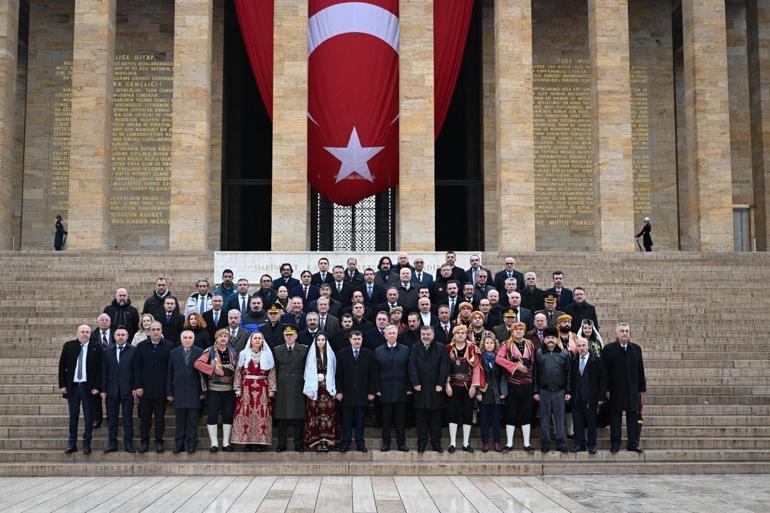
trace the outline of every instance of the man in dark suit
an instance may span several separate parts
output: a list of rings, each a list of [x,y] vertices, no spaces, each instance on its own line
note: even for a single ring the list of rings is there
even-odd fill
[[[209,340],[214,341],[216,331],[217,331],[228,326],[227,312],[224,308],[222,295],[214,294],[211,299],[212,309],[205,312],[202,316],[206,324],[206,329],[209,335]]]
[[[179,336],[184,327],[185,317],[179,313],[176,297],[169,296],[164,299],[164,314],[157,320],[162,324],[163,338],[174,345],[179,345]]]
[[[363,283],[356,289],[362,292],[364,299],[365,306],[372,308],[385,301],[385,289],[381,286],[375,283],[375,274],[373,269],[367,267],[363,274]]]
[[[464,272],[463,279],[464,279],[463,283],[471,283],[475,286],[477,282],[478,278],[478,274],[484,269],[487,273],[487,278],[493,275],[489,270],[481,266],[480,261],[480,256],[476,254],[470,256],[470,267]]]
[[[355,305],[359,303],[364,306],[364,313],[363,315],[366,320],[373,321],[375,316],[377,312],[372,308],[366,306],[364,302],[363,293],[359,290],[355,290],[351,297],[351,306],[342,309],[341,312],[344,313],[352,313]]]
[[[464,283],[465,274],[465,270],[463,268],[456,265],[456,255],[454,251],[448,251],[445,256],[446,264],[450,265],[451,271],[451,278],[460,282]]]
[[[59,392],[67,398],[69,411],[69,433],[68,446],[64,453],[71,454],[77,451],[77,429],[82,404],[85,427],[83,436],[84,454],[90,454],[93,425],[92,406],[92,396],[99,394],[101,388],[102,372],[102,355],[103,351],[100,344],[90,343],[91,329],[88,325],[80,325],[77,331],[77,338],[64,343],[59,362],[58,375]]]
[[[391,428],[395,423],[397,447],[399,451],[408,452],[405,433],[406,405],[412,392],[409,383],[409,348],[402,344],[397,343],[398,329],[395,325],[387,325],[384,330],[385,343],[378,346],[374,352],[374,356],[377,367],[377,395],[381,409],[383,430],[381,451],[386,452],[390,450],[391,440]]]
[[[264,307],[266,307],[273,304],[277,298],[277,294],[276,290],[272,286],[273,283],[271,275],[265,274],[260,277],[260,286],[258,290],[254,293],[254,296],[258,296],[262,298]]]
[[[375,326],[363,333],[363,346],[373,352],[381,345],[385,343],[385,329],[389,322],[389,318],[387,312],[378,312],[375,318]]]
[[[334,281],[333,277],[329,269],[329,260],[325,257],[321,257],[318,261],[318,266],[319,272],[313,274],[311,282],[315,285],[320,287],[324,283],[331,285]]]
[[[471,304],[474,310],[478,308],[478,302],[475,295],[475,286],[470,283],[466,283],[463,287],[462,295],[459,297],[460,303],[465,302]]]
[[[493,286],[488,283],[489,276],[488,271],[482,269],[478,274],[476,283],[474,286],[474,301],[477,306],[481,299],[487,298],[488,292],[494,288]]]
[[[572,383],[570,388],[574,394],[571,400],[575,434],[575,445],[570,452],[581,452],[586,450],[586,439],[585,432],[587,427],[587,443],[588,451],[592,454],[596,453],[597,438],[596,434],[597,426],[597,409],[604,401],[606,386],[604,367],[600,358],[596,357],[590,352],[587,340],[582,338],[578,338],[577,345],[577,357],[572,360],[570,376]]]
[[[564,282],[564,273],[560,271],[555,271],[552,276],[554,286],[545,291],[545,296],[554,295],[557,299],[557,309],[563,312],[565,307],[573,302],[573,291],[563,286]]]
[[[320,297],[320,292],[319,288],[311,283],[312,275],[308,270],[304,270],[300,275],[301,284],[297,287],[294,288],[289,291],[289,296],[292,297],[298,296],[303,298],[304,312],[310,312],[310,303]]]
[[[521,295],[519,292],[513,291],[509,297],[510,303],[510,308],[516,312],[516,322],[523,322],[527,325],[527,330],[531,329],[533,325],[533,312],[521,305]]]
[[[244,349],[249,338],[249,331],[241,326],[241,313],[236,309],[232,309],[228,314],[228,324],[227,328],[228,332],[228,345],[234,349],[238,353]],[[212,338],[212,346],[216,339]]]
[[[166,382],[168,367],[168,358],[173,345],[163,338],[161,322],[154,321],[150,326],[150,337],[137,345],[134,362],[135,394],[139,399],[141,417],[140,418],[141,445],[139,452],[144,453],[149,450],[150,431],[153,415],[155,419],[155,446],[156,452],[160,453],[164,451],[164,442],[166,399]]]
[[[204,350],[194,345],[195,334],[190,330],[186,330],[181,333],[181,346],[174,348],[169,355],[166,385],[166,399],[173,404],[175,415],[175,446],[173,452],[177,454],[185,450],[185,444],[188,453],[195,453],[198,441],[198,422],[202,396],[200,373],[194,367],[194,363],[200,356]]]
[[[328,313],[338,318],[342,315],[342,306],[340,302],[331,297],[332,286],[325,283],[319,287],[320,297],[315,300],[310,302],[309,311],[319,311],[318,302],[321,298],[327,298],[329,301],[329,309]]]
[[[444,406],[445,389],[450,368],[446,345],[434,342],[434,334],[432,326],[422,326],[420,330],[420,342],[414,345],[411,350],[409,364],[410,383],[415,393],[414,405],[416,412],[416,419],[418,439],[418,452],[424,452],[427,446],[429,430],[432,449],[437,452],[443,452],[441,445],[441,430],[442,410]]]
[[[427,325],[429,326],[438,323],[439,319],[437,316],[432,313],[432,307],[430,299],[426,297],[421,297],[423,298],[419,298],[417,305],[417,313],[419,314],[421,326],[423,325]]]
[[[100,345],[103,351],[106,351],[109,346],[115,343],[114,331],[111,327],[111,320],[108,314],[102,312],[97,319],[97,327],[92,330],[90,338],[91,343]],[[103,411],[102,398],[100,394],[91,396],[92,404],[92,409],[94,429],[99,429],[103,421]]]
[[[331,297],[340,302],[342,308],[344,308],[351,305],[351,299],[354,288],[350,282],[345,281],[345,274],[343,266],[335,266],[333,269],[334,284],[332,282]]]
[[[507,257],[504,261],[504,269],[496,273],[494,277],[494,287],[498,290],[501,295],[505,294],[505,280],[511,278],[516,279],[517,290],[521,290],[525,284],[524,275],[520,272],[514,269],[515,263],[515,259],[512,257]]]
[[[401,305],[402,309],[404,305],[399,301],[399,290],[395,287],[389,287],[386,292],[386,298],[385,302],[379,304],[374,307],[375,312],[383,311],[390,312],[394,308]]]
[[[603,347],[601,357],[606,371],[607,387],[606,397],[610,414],[611,453],[618,453],[621,442],[621,412],[626,411],[626,417],[628,441],[627,450],[639,453],[643,452],[639,445],[639,438],[640,434],[638,420],[643,399],[643,395],[646,390],[646,381],[641,348],[636,344],[630,342],[630,326],[625,323],[619,323],[616,329],[617,340]]]
[[[446,304],[447,300],[447,293],[446,289],[449,281],[453,280],[452,275],[452,268],[447,264],[443,264],[439,270],[439,274],[430,286],[430,295],[431,299],[434,304]]]
[[[573,290],[573,302],[565,307],[564,312],[573,318],[571,330],[575,333],[578,333],[584,319],[590,319],[597,330],[599,326],[595,307],[586,301],[586,293],[584,288],[576,286]]]
[[[361,272],[357,269],[357,259],[353,257],[347,258],[347,268],[345,271],[345,281],[351,284],[354,289],[357,289],[363,282],[363,276]]]
[[[454,325],[451,321],[449,307],[445,304],[439,306],[437,310],[437,322],[433,324],[434,330],[434,341],[446,345],[451,339],[451,335]]]
[[[281,285],[286,286],[287,290],[290,290],[299,285],[301,283],[297,279],[292,277],[293,269],[292,265],[289,263],[283,263],[280,267],[280,272],[281,276],[273,281],[273,287],[276,291]]]
[[[534,312],[545,309],[544,308],[545,291],[537,287],[536,282],[536,274],[533,272],[527,272],[525,275],[525,284],[524,288],[517,288],[520,292],[522,296],[522,305]],[[501,296],[501,304],[502,302],[502,294]]]
[[[329,313],[329,308],[330,302],[329,298],[320,298],[317,302],[319,321],[319,329],[325,333],[330,337],[334,337],[340,330],[340,326],[339,319]]]
[[[316,336],[320,333],[319,326],[319,316],[317,312],[309,312],[306,316],[305,323],[306,321],[306,328],[298,332],[297,343],[308,347],[312,346],[315,341]]]
[[[298,331],[306,328],[306,314],[303,310],[303,303],[301,298],[295,296],[290,299],[290,312],[285,314],[281,318],[281,322],[287,325],[293,325]]]
[[[103,453],[109,453],[117,451],[117,436],[119,411],[123,416],[124,451],[134,454],[133,441],[133,392],[135,388],[134,367],[135,347],[128,343],[128,331],[120,325],[115,331],[115,343],[111,345],[104,351],[103,358],[102,390],[101,396],[106,402],[108,433],[108,444]]]
[[[378,387],[376,372],[377,368],[372,351],[362,347],[363,339],[362,333],[356,329],[350,332],[350,347],[343,349],[337,353],[337,365],[335,379],[337,390],[336,399],[342,404],[342,439],[340,447],[341,453],[349,450],[351,443],[353,425],[355,425],[355,433],[356,449],[360,452],[367,452],[364,439],[364,418],[369,401],[373,401]]]
[[[412,274],[412,280],[415,285],[418,289],[422,287],[426,287],[430,289],[434,281],[433,276],[429,273],[424,271],[424,267],[425,263],[423,257],[417,257],[414,261],[414,270]]]
[[[160,318],[164,311],[163,307],[165,298],[172,295],[167,285],[167,280],[163,277],[159,277],[156,281],[155,291],[146,299],[143,307],[142,314],[151,313],[156,320]]]
[[[249,284],[248,280],[242,278],[237,281],[237,294],[230,298],[225,307],[226,311],[236,309],[240,311],[242,315],[248,311],[250,303]]]
[[[419,316],[416,312],[412,312],[407,315],[406,329],[399,335],[399,341],[411,349],[420,342],[420,321]]]
[[[404,266],[399,272],[399,281],[397,285],[398,294],[399,298],[398,301],[404,308],[406,313],[417,310],[418,289],[412,282],[412,273],[410,269]]]

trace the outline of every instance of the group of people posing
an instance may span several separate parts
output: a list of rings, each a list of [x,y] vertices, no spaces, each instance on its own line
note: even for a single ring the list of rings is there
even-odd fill
[[[152,427],[156,452],[164,452],[165,412],[170,403],[175,411],[175,453],[197,451],[200,413],[206,414],[210,451],[265,450],[273,445],[273,424],[277,424],[277,452],[287,450],[288,427],[293,427],[295,451],[366,450],[364,424],[369,411],[382,429],[382,451],[391,450],[393,430],[396,450],[407,451],[406,428],[414,422],[417,429],[417,451],[442,451],[442,426],[448,420],[449,452],[474,450],[471,441],[472,424],[478,419],[482,451],[513,451],[516,428],[521,429],[523,451],[532,452],[531,427],[539,415],[541,450],[597,451],[597,410],[604,403],[609,416],[611,453],[620,450],[622,414],[626,413],[628,450],[639,452],[639,420],[646,386],[641,348],[630,342],[630,327],[623,322],[616,326],[616,341],[604,345],[594,307],[587,302],[584,288],[567,289],[562,272],[553,272],[553,288],[538,289],[535,274],[516,271],[514,258],[505,258],[504,269],[493,275],[474,254],[466,271],[455,265],[455,253],[449,252],[437,278],[424,271],[424,260],[400,253],[396,263],[383,256],[376,269],[358,270],[354,257],[330,270],[328,258],[320,258],[316,274],[304,269],[296,280],[290,263],[280,265],[280,277],[261,276],[259,288],[252,293],[247,280],[233,281],[233,271],[224,270],[221,283],[211,291],[207,280],[198,280],[195,291],[180,305],[162,277],[140,313],[132,306],[126,289],[120,288],[97,320],[97,327],[79,326],[76,339],[64,343],[59,366],[59,388],[70,404],[68,454],[77,451],[77,430],[81,408],[84,416],[83,452],[90,453],[93,429],[101,426],[105,401],[108,427],[106,453],[117,451],[118,418],[122,411],[124,451],[133,452],[133,402],[139,402],[141,452],[149,452]],[[574,446],[568,450],[565,438],[574,438]]]

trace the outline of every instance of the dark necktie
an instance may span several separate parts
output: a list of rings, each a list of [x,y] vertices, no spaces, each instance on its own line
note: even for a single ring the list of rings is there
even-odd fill
[[[584,372],[586,364],[586,356],[581,356],[581,359],[579,368],[579,372],[581,376],[585,373]]]
[[[304,286],[304,296],[306,300],[308,297],[308,286]]]
[[[340,281],[338,284],[337,282],[337,287],[338,293],[340,293],[342,288],[342,284]]]
[[[199,298],[200,302],[199,313],[202,314],[203,314],[205,310],[206,297],[202,295]]]
[[[170,322],[171,317],[171,313],[169,312],[166,314],[167,318],[167,322]]]
[[[371,284],[369,285],[368,286],[368,296],[370,300],[372,298],[373,288]]]
[[[325,327],[325,323],[326,319],[327,318],[323,317],[321,319],[320,317],[319,328],[322,332],[323,331]]]
[[[245,297],[242,296],[241,299],[241,312],[244,313],[245,313],[246,309]]]
[[[184,354],[185,365],[188,365],[189,363],[189,355],[190,351],[189,349],[185,349]]]
[[[360,350],[356,349],[354,351],[354,360],[357,360],[359,355],[359,351]]]
[[[120,357],[124,346],[118,346],[117,351],[117,357],[116,355],[118,366],[120,365]]]
[[[102,331],[102,343],[103,347],[106,347],[108,344],[107,336],[106,335],[106,331]]]
[[[417,273],[417,282],[420,283],[421,283],[421,273]]]
[[[213,317],[215,328],[218,324],[219,320],[219,313],[218,311],[214,311],[213,313]]]
[[[543,338],[543,333],[542,331],[538,331],[538,336],[539,338],[541,343],[543,343],[544,337]]]

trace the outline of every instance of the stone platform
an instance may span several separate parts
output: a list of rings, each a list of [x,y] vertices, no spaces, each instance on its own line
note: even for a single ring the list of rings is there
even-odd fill
[[[552,270],[563,270],[568,287],[586,286],[589,302],[596,305],[604,339],[611,339],[615,323],[622,319],[632,325],[632,339],[643,347],[648,383],[642,437],[643,456],[622,451],[613,457],[608,451],[608,430],[600,430],[599,454],[527,454],[518,449],[508,454],[454,454],[380,453],[376,429],[368,429],[368,453],[217,453],[133,455],[121,452],[103,456],[106,428],[95,431],[94,454],[66,456],[66,404],[56,392],[58,358],[62,342],[73,337],[77,324],[95,322],[95,317],[111,299],[117,286],[126,286],[139,309],[158,275],[166,276],[172,293],[186,298],[198,278],[214,279],[212,253],[16,253],[0,253],[0,444],[0,475],[28,476],[79,475],[83,476],[180,475],[438,475],[513,475],[711,473],[770,473],[770,357],[760,331],[770,304],[765,285],[770,281],[770,256],[763,254],[721,254],[657,253],[649,254],[547,253],[517,255],[518,269],[537,271],[541,287],[547,285]],[[483,264],[494,271],[502,268],[500,256],[485,254]],[[167,416],[167,447],[172,441],[173,417]],[[416,448],[413,429],[408,433],[410,448]],[[479,448],[478,434],[474,428],[472,443]],[[205,449],[207,438],[201,429],[201,448]],[[540,446],[534,429],[533,441]]]

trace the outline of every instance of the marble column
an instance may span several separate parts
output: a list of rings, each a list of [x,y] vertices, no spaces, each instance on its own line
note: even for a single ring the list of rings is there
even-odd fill
[[[307,28],[308,0],[275,0],[273,52],[273,112],[272,211],[271,250],[276,251],[306,251],[310,249],[309,222],[310,206],[307,173],[307,117],[308,83]]]
[[[110,245],[110,220],[109,216],[113,93],[116,9],[116,0],[76,0],[73,45],[69,194],[68,205],[68,248],[74,250],[106,250]]]
[[[0,250],[12,249],[12,207],[13,203],[11,195],[12,174],[16,170],[14,155],[14,143],[16,119],[16,88],[19,9],[19,0],[8,0],[0,3]]]
[[[592,76],[591,99],[594,191],[595,203],[594,231],[597,251],[634,251],[634,232],[631,105],[628,8],[628,0],[588,0],[589,42]]]
[[[734,243],[733,239],[731,158],[725,8],[725,0],[682,0],[686,140],[690,148],[687,169],[688,202],[685,208],[690,210],[692,222],[687,228],[694,248],[701,251],[732,251]]]
[[[766,251],[770,248],[770,0],[752,0],[747,2],[748,40],[748,56],[752,161],[752,175],[754,203],[756,207],[754,213],[754,234],[757,250]]]
[[[174,63],[171,166],[171,185],[169,231],[169,250],[188,250],[199,251],[208,249],[208,230],[209,210],[200,207],[207,205],[210,181],[210,157],[212,73],[212,25],[213,13],[212,0],[187,0],[175,3],[174,20]]]
[[[400,31],[399,78],[399,147],[400,171],[398,193],[397,222],[397,246],[403,251],[433,251],[435,247],[435,169],[434,102],[433,21],[433,0],[401,0],[399,4]]]
[[[495,127],[496,152],[498,236],[499,252],[506,253],[535,250],[535,203],[534,152],[532,30],[532,12],[530,0],[496,0],[494,4],[496,122]]]

